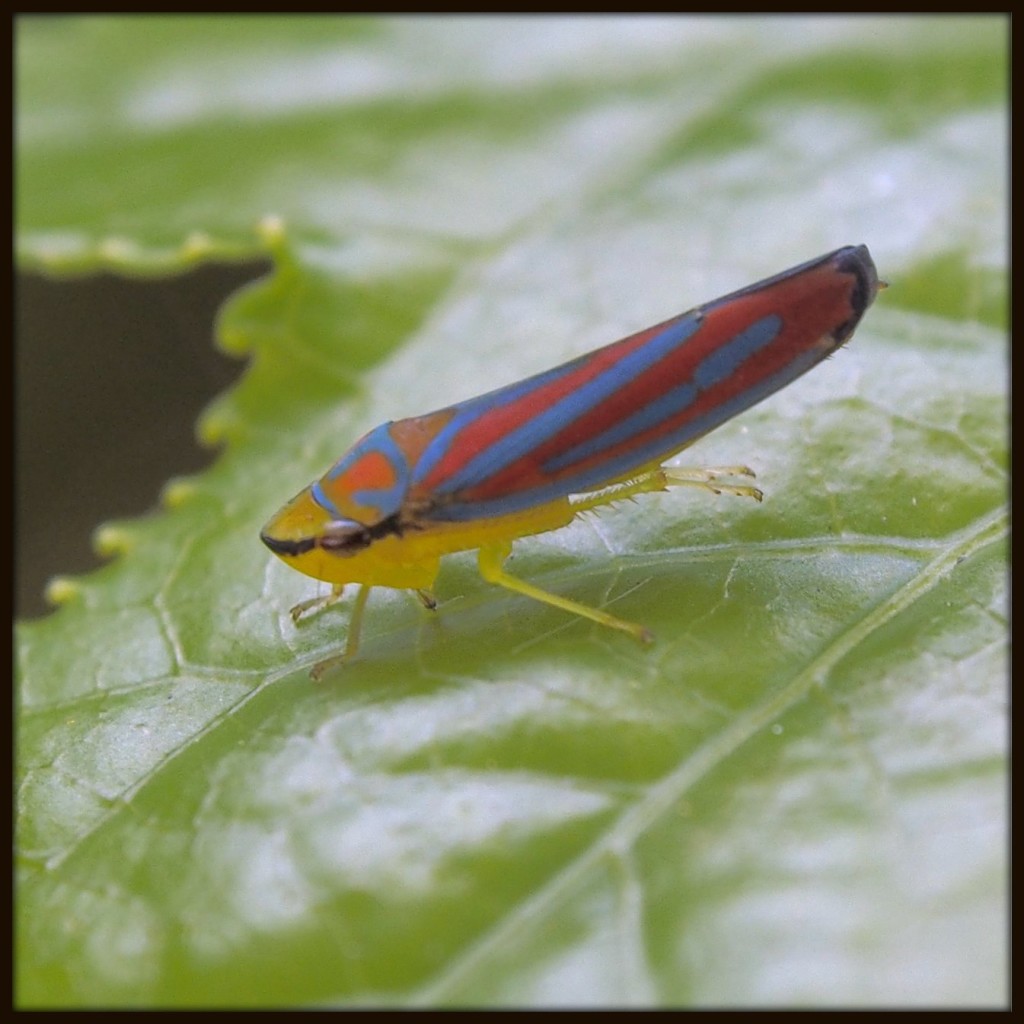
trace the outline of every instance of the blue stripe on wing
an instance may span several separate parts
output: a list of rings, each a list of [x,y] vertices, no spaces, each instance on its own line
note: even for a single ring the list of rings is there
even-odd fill
[[[542,445],[676,349],[697,331],[701,322],[699,313],[694,312],[677,319],[639,348],[629,353],[612,366],[507,434],[469,460],[461,469],[436,486],[434,492],[438,495],[450,495],[479,486]],[[496,403],[514,401],[576,369],[581,360],[575,360],[551,371],[455,406],[456,415],[431,443],[417,464],[414,474],[414,484],[425,478],[453,443],[465,443],[459,435],[494,408]],[[525,507],[538,503],[530,500]]]
[[[560,477],[557,481],[500,498],[476,501],[457,501],[431,511],[430,519],[458,522],[501,516],[535,507],[568,495],[594,489],[677,452],[723,423],[761,401],[800,376],[826,356],[827,350],[816,347],[804,351],[774,374],[760,379],[751,387],[736,393],[701,416],[684,422],[673,432],[655,435],[643,445],[628,447],[612,458],[580,469],[578,473]],[[746,359],[755,355],[777,336],[781,321],[773,316],[759,321],[729,344],[737,344],[734,354],[746,346],[749,350]],[[694,374],[712,385],[726,379],[717,374],[715,360],[723,354],[717,349],[699,365]],[[678,393],[694,385],[688,384],[672,390]],[[718,371],[726,365],[724,360],[718,363]],[[654,417],[651,426],[662,420]],[[663,419],[680,410],[673,409]]]
[[[756,322],[720,348],[711,353],[695,367],[692,378],[676,386],[656,400],[598,435],[562,453],[545,464],[544,469],[553,473],[612,449],[650,430],[686,409],[704,392],[728,379],[747,360],[756,356],[776,338],[782,326],[781,318],[773,315]],[[692,438],[676,438],[680,446]],[[692,437],[701,436],[695,432]]]

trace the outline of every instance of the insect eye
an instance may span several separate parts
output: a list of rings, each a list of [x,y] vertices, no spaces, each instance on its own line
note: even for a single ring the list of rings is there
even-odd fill
[[[359,524],[348,522],[338,522],[328,526],[318,540],[319,546],[324,550],[343,555],[350,555],[364,549],[370,545],[373,539],[369,529]]]

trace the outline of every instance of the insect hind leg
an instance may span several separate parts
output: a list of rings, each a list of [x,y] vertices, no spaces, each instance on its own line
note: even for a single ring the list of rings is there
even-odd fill
[[[666,466],[658,466],[629,479],[614,483],[598,491],[576,496],[571,499],[574,512],[583,512],[645,493],[664,491],[674,486],[689,486],[704,489],[714,494],[728,493],[761,501],[763,497],[761,490],[755,486],[734,482],[727,478],[745,477],[752,479],[756,476],[748,466],[730,466],[699,468],[689,468]]]
[[[763,492],[753,485],[730,482],[727,478],[743,477],[755,479],[755,472],[747,466],[732,466],[695,468],[675,467],[661,467],[667,486],[693,486],[705,489],[716,495],[726,493],[742,497],[749,497],[759,502],[763,500]]]

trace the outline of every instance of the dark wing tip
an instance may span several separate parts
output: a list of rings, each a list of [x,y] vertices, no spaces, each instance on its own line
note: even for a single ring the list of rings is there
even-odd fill
[[[835,256],[835,264],[838,271],[851,274],[857,279],[857,285],[851,298],[851,303],[857,316],[861,316],[874,300],[879,289],[879,281],[876,268],[867,246],[859,245],[838,250]]]
[[[834,337],[839,342],[845,341],[854,331],[864,313],[874,300],[881,285],[879,281],[876,268],[867,246],[860,245],[846,247],[838,250],[832,255],[833,265],[837,272],[851,275],[856,279],[850,298],[851,316],[835,330]]]

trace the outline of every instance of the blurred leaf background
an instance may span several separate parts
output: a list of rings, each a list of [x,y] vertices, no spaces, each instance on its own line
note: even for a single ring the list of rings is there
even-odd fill
[[[19,378],[51,381],[32,419],[19,398],[19,481],[29,461],[50,483],[44,508],[19,506],[19,540],[33,528],[57,550],[94,464],[45,424],[95,362],[102,405],[134,410],[122,431],[167,478],[159,511],[101,526],[97,548],[116,557],[100,570],[50,586],[59,611],[16,626],[16,987],[19,1006],[496,1005],[1002,1005],[1006,1000],[1007,415],[1006,208],[1007,21],[1000,18],[253,18],[106,16],[16,20],[16,254],[21,271],[88,285],[99,272],[165,283],[199,266],[269,261],[270,274],[235,291],[216,319],[219,346],[250,359],[240,379],[203,413],[200,438],[222,448],[212,467],[191,478],[150,439],[165,417],[101,389],[115,365],[164,384],[171,406],[195,401],[196,372],[166,367],[146,332],[100,331],[102,355],[65,328],[64,356],[31,371],[33,352],[19,348]],[[286,612],[318,586],[273,561],[256,539],[261,523],[368,428],[501,385],[838,246],[866,242],[889,283],[851,344],[812,374],[701,442],[688,463],[752,463],[768,495],[764,505],[682,492],[655,496],[518,545],[511,568],[532,581],[653,626],[660,642],[651,652],[481,583],[469,555],[448,560],[433,618],[403,595],[373,592],[360,659],[317,687],[306,671],[343,642],[348,603],[295,631]],[[178,316],[213,304],[181,289],[160,300]]]

